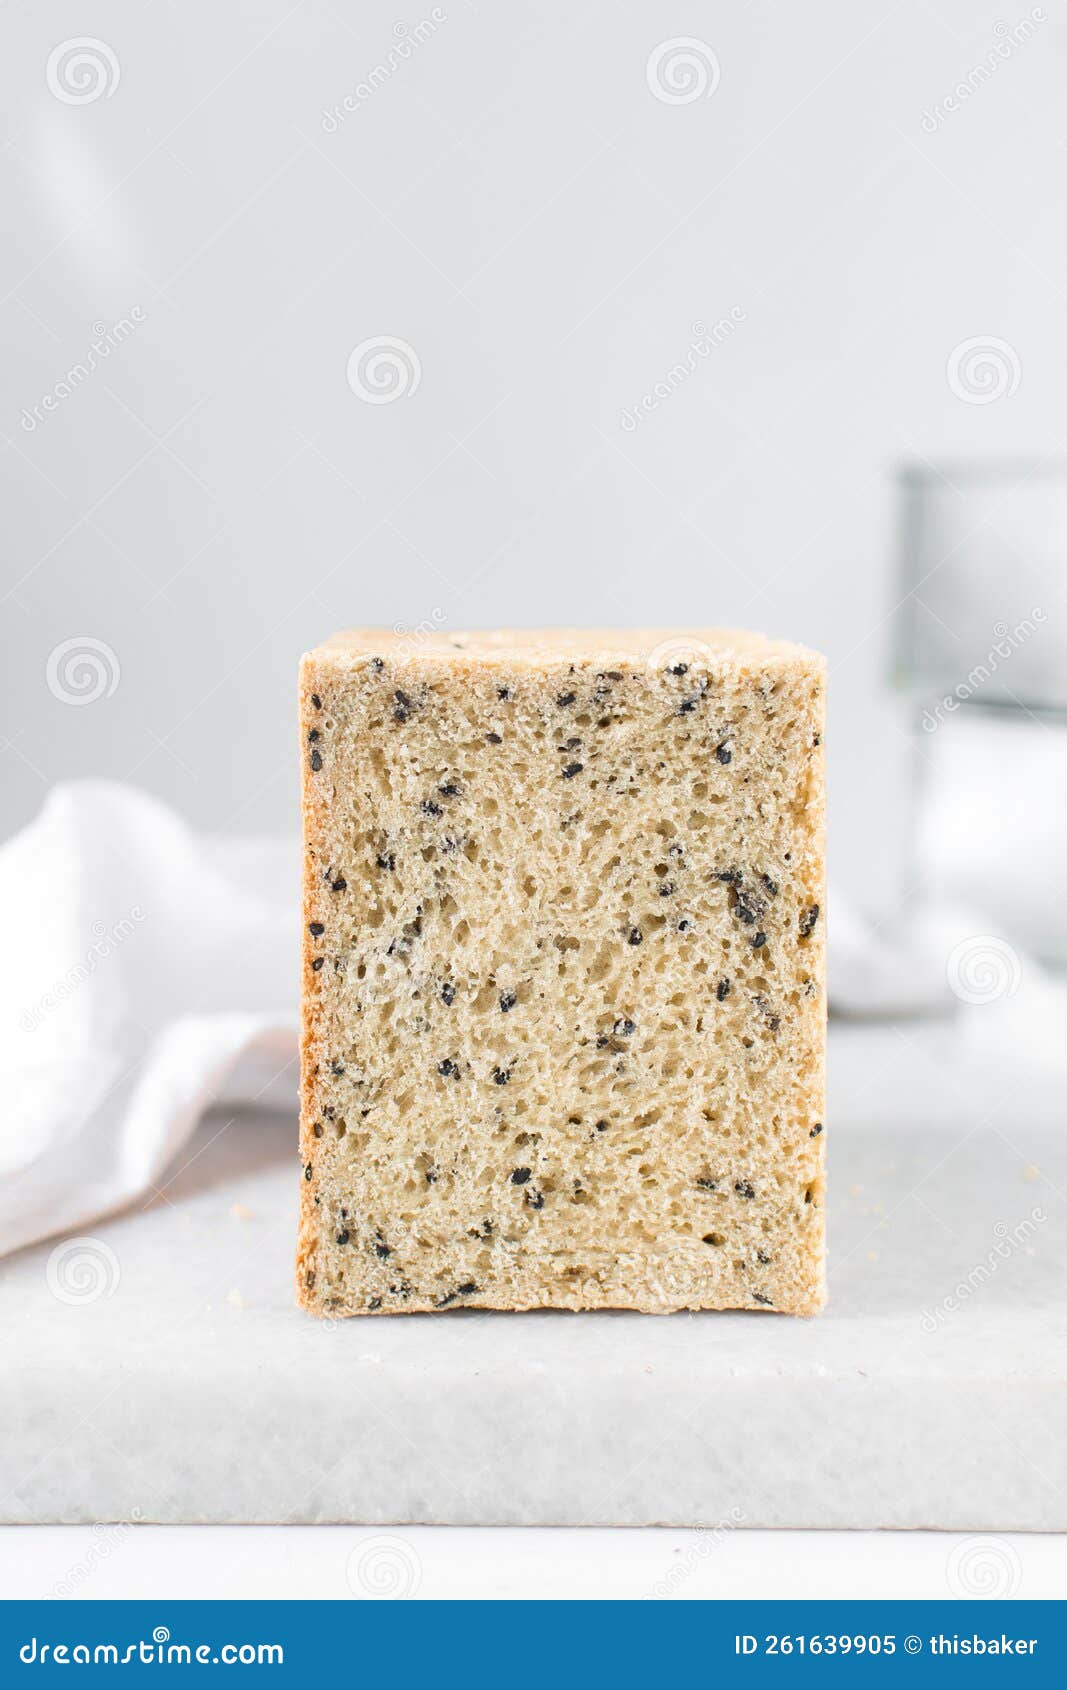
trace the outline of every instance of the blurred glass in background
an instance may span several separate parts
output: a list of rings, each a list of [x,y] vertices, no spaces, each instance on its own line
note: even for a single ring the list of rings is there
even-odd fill
[[[900,601],[896,614],[895,678],[908,694],[913,751],[905,868],[905,897],[968,903],[988,914],[996,929],[1048,963],[1067,964],[1067,463],[1046,461],[905,466],[899,473]]]

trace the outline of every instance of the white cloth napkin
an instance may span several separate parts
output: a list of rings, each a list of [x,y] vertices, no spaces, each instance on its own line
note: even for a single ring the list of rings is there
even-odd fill
[[[261,840],[214,841],[197,836],[159,801],[120,785],[85,782],[55,788],[35,822],[0,849],[0,910],[6,962],[0,984],[0,1254],[85,1224],[137,1199],[149,1198],[209,1103],[296,1108],[299,879],[298,843]],[[1060,1099],[1066,1067],[1067,984],[1049,976],[973,911],[940,906],[923,911],[907,934],[891,938],[835,896],[830,898],[831,1002],[834,1013],[875,1018],[938,1014],[945,1029],[937,1065],[961,1097],[961,1080],[977,1095],[1006,1073],[1028,1079],[1027,1108],[1033,1107],[1037,1081]]]
[[[295,1104],[297,1071],[298,873],[296,846],[251,840],[219,844],[197,837],[160,802],[116,783],[84,782],[55,788],[35,822],[0,848],[0,917],[7,961],[0,980],[0,1255],[47,1235],[70,1230],[148,1193],[211,1101]]]

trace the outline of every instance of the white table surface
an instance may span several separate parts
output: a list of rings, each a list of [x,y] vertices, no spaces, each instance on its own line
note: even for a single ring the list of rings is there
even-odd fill
[[[360,1568],[379,1566],[388,1591],[390,1570],[397,1572],[393,1588],[424,1599],[504,1598],[713,1599],[939,1599],[990,1596],[1059,1600],[1067,1582],[1067,1538],[1053,1534],[963,1536],[936,1532],[746,1531],[713,1540],[690,1531],[666,1529],[453,1528],[267,1527],[156,1527],[120,1529],[83,1527],[0,1527],[0,1580],[7,1598],[134,1599],[286,1598],[367,1599],[372,1593],[360,1579]]]

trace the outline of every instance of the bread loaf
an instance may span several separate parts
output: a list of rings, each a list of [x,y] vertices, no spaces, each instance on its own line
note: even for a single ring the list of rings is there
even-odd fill
[[[824,1301],[823,1102],[824,1036],[823,659],[805,649],[737,631],[529,631],[398,637],[375,629],[336,636],[304,658],[299,681],[305,850],[299,1302],[320,1316],[478,1308],[762,1309],[809,1315]]]

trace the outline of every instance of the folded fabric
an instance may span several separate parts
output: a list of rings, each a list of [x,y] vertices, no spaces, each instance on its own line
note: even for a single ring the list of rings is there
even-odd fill
[[[1039,1078],[1058,1073],[1067,1078],[1067,1053],[1061,1031],[1067,1024],[1067,979],[1039,963],[1015,935],[1014,925],[972,903],[944,898],[915,900],[903,927],[895,916],[892,934],[863,916],[836,889],[830,901],[830,1005],[833,1016],[904,1021],[917,1016],[952,1016],[944,1041],[946,1064],[960,1069],[960,1077],[981,1080],[988,1070],[1011,1062],[1020,1079],[1028,1072]]]
[[[0,1127],[0,1253],[85,1223],[151,1191],[210,1101],[296,1104],[297,876],[296,845],[249,841],[214,843],[196,836],[162,804],[144,794],[112,783],[86,782],[55,788],[35,822],[0,849],[0,914],[8,964],[0,984],[0,1070],[5,1106]]]

